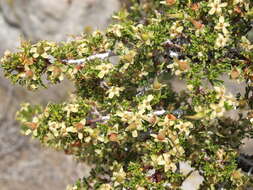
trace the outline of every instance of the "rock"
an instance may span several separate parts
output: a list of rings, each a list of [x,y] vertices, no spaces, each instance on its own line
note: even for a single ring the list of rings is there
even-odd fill
[[[1,44],[9,44],[10,47],[18,45],[17,44],[19,34],[32,41],[36,41],[42,39],[58,41],[67,39],[67,35],[74,35],[82,33],[87,25],[88,26],[94,29],[104,29],[108,23],[113,12],[119,9],[120,4],[118,0],[67,0],[0,0],[0,4],[2,12],[0,16],[2,20],[0,26],[4,25],[1,29],[1,33],[11,33],[11,38],[6,38],[6,35],[1,35],[0,40]]]
[[[20,34],[20,33],[19,29],[14,26],[10,25],[7,24],[4,19],[0,11],[0,29],[1,27],[0,34],[0,45],[1,43],[0,50],[0,54],[6,50],[7,49],[11,49],[19,44],[18,41]]]
[[[62,152],[58,152],[39,146],[39,143],[20,134],[18,124],[15,120],[15,113],[18,109],[19,103],[27,101],[34,104],[39,103],[46,104],[49,102],[61,102],[68,96],[68,92],[73,92],[72,83],[65,81],[59,85],[55,85],[47,89],[42,89],[36,92],[27,92],[27,90],[11,85],[9,80],[5,79],[0,68],[0,98],[1,100],[0,107],[0,184],[1,190],[11,190],[15,189],[22,190],[32,189],[55,190],[65,189],[66,185],[74,183],[79,178],[87,175],[89,171],[89,167],[83,163],[78,164],[72,157],[66,155]],[[6,49],[12,50],[19,45],[19,37],[20,35],[34,42],[41,39],[57,41],[66,40],[69,34],[80,34],[83,30],[85,26],[90,26],[95,29],[104,29],[110,20],[111,14],[119,8],[120,0],[0,0],[0,57]]]

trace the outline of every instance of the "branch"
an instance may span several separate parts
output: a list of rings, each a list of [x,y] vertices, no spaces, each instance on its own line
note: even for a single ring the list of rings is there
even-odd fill
[[[116,54],[111,51],[108,51],[110,52],[95,54],[90,56],[86,58],[78,59],[72,59],[68,60],[66,59],[62,60],[63,62],[71,64],[81,64],[87,61],[93,60],[96,59],[105,59],[109,57],[116,56]],[[164,45],[168,45],[176,47],[182,49],[182,47],[178,45],[173,43],[169,40],[166,41],[161,44]],[[173,54],[172,56],[176,57],[178,56],[176,52],[171,53]],[[55,60],[54,57],[51,57],[50,59],[50,63],[51,62]]]
[[[88,125],[98,122],[107,121],[111,118],[110,117],[108,114],[107,116],[103,116],[99,118],[95,119],[88,120],[87,123]],[[154,111],[153,114],[157,116],[163,115],[167,112],[164,110],[156,110],[158,111]]]
[[[63,60],[63,62],[73,64],[81,64],[87,61],[93,60],[96,59],[105,59],[109,57],[116,56],[116,54],[110,51],[109,52],[103,53],[92,55],[86,58],[78,59],[74,60],[76,59],[66,60],[67,59]]]

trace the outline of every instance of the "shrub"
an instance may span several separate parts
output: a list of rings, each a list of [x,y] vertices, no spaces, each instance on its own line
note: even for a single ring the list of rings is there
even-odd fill
[[[13,53],[7,51],[1,60],[1,64],[6,76],[13,82],[33,90],[61,82],[66,77],[75,84],[76,90],[67,101],[59,104],[50,103],[45,107],[38,105],[23,104],[16,117],[21,123],[21,129],[24,134],[39,139],[42,144],[72,155],[81,162],[86,162],[94,166],[89,177],[78,180],[76,184],[67,189],[97,189],[101,190],[120,189],[135,189],[139,190],[152,189],[245,189],[252,185],[252,179],[238,168],[237,159],[239,155],[238,149],[244,137],[252,137],[253,107],[252,83],[253,77],[253,46],[247,37],[253,12],[253,2],[249,0],[165,0],[132,0],[131,8],[123,9],[113,16],[115,22],[104,32],[96,31],[90,34],[85,34],[68,42],[57,43],[46,41],[41,41],[35,44],[23,40],[18,51]],[[246,94],[238,93],[235,97],[227,92],[223,81],[220,76],[228,75],[234,82],[246,82]],[[176,76],[188,86],[184,91],[176,92],[171,85],[171,79]],[[235,110],[233,118],[228,117],[229,110]]]

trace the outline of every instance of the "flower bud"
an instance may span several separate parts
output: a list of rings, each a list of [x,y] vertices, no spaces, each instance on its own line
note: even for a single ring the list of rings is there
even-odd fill
[[[177,120],[177,118],[172,114],[167,114],[166,117],[170,120]]]
[[[167,5],[171,6],[175,4],[176,2],[176,0],[166,0]]]
[[[117,142],[118,140],[118,135],[115,133],[111,133],[109,136],[109,140],[113,142]]]
[[[25,125],[31,129],[34,130],[37,128],[38,124],[33,122],[26,122]]]
[[[185,71],[189,69],[189,65],[187,61],[179,61],[177,62],[179,67],[179,68],[181,71]]]
[[[33,72],[31,70],[27,70],[25,73],[25,76],[28,78],[32,78],[33,76]]]
[[[232,79],[236,79],[240,76],[240,72],[235,68],[231,71],[230,75]]]
[[[190,5],[190,8],[194,11],[195,11],[199,10],[200,6],[199,3],[194,3]]]

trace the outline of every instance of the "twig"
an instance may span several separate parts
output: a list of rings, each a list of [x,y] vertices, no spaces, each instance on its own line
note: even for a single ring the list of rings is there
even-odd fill
[[[247,174],[249,177],[251,174],[253,169],[253,165],[252,168],[251,166]]]
[[[253,167],[253,162],[247,159],[242,155],[241,155],[238,157],[238,161],[242,161],[243,163],[248,165],[252,167]]]
[[[74,60],[76,59],[66,60],[67,59],[63,60],[63,62],[71,64],[81,64],[87,61],[93,60],[96,59],[105,59],[109,57],[115,56],[115,53],[114,53],[110,51],[110,52],[103,53],[99,54],[92,55],[86,58],[78,59]]]
[[[88,125],[89,123],[89,125],[97,122],[106,121],[110,119],[110,118],[109,114],[108,116],[103,116],[99,118],[95,119],[88,120],[87,123]],[[158,111],[154,111],[153,114],[157,116],[163,115],[167,112],[164,110],[156,110]]]

